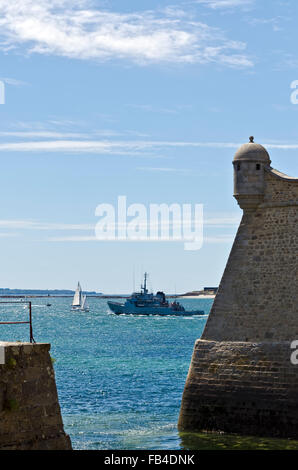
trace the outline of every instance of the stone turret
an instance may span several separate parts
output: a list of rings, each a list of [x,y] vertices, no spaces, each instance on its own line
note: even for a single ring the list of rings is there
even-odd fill
[[[236,153],[233,163],[235,168],[234,195],[244,212],[217,294],[201,338],[196,341],[183,395],[178,426],[180,430],[192,431],[197,430],[222,431],[232,433],[290,437],[298,438],[298,366],[291,362],[291,343],[298,338],[298,318],[297,295],[298,282],[297,265],[298,241],[298,178],[288,176],[272,168],[269,155],[265,148],[253,142],[253,137],[249,143],[243,145]]]
[[[234,170],[234,196],[242,209],[247,211],[255,209],[264,199],[265,185],[265,168],[270,168],[271,161],[267,150],[261,145],[254,142],[254,137],[250,137],[250,142],[241,146],[236,153],[233,160]]]

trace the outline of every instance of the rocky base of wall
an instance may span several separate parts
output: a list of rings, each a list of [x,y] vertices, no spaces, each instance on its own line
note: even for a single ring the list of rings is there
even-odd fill
[[[23,436],[21,440],[13,442],[10,441],[6,446],[5,443],[1,443],[0,450],[72,450],[71,443],[69,436],[63,433],[63,435],[50,437],[48,436],[44,438],[38,436],[34,439],[29,440],[25,440]]]
[[[222,342],[198,340],[195,345],[192,359],[183,395],[178,426],[180,431],[220,431],[239,434],[298,438],[298,366],[291,363],[291,355],[293,351],[290,346],[290,342],[260,343],[234,342]]]
[[[4,349],[4,364],[0,364],[0,450],[67,450],[72,448],[69,436],[65,434],[58,399],[53,366],[49,352],[50,344],[10,343],[0,342],[1,354]]]

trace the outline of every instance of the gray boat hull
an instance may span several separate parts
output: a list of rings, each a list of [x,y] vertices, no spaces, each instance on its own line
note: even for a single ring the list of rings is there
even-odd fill
[[[168,316],[184,316],[205,315],[205,312],[201,310],[189,311],[181,311],[172,309],[170,306],[166,307],[162,307],[158,306],[150,307],[141,306],[139,307],[132,304],[128,305],[116,302],[107,301],[108,305],[110,309],[114,314],[121,315],[121,314],[126,315],[143,315],[147,316],[151,315]]]

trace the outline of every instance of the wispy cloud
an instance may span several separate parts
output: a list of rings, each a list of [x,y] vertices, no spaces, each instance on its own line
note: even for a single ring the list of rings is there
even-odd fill
[[[210,236],[204,237],[204,243],[213,244],[229,244],[233,243],[235,237],[231,235],[220,235],[218,236],[213,236],[215,237]]]
[[[16,86],[21,86],[28,85],[28,83],[24,81],[18,79],[6,77],[0,77],[0,80],[4,82],[9,85]]]
[[[213,9],[223,9],[239,7],[247,7],[248,5],[252,5],[254,2],[254,0],[196,0],[196,3],[199,3]]]
[[[94,230],[96,221],[94,224],[78,224],[55,222],[49,222],[27,219],[0,219],[0,230],[6,229],[23,230],[32,230],[51,231],[55,230],[60,231],[87,231]],[[238,225],[240,221],[241,215],[237,214],[228,215],[222,214],[211,216],[210,214],[204,218],[204,225],[216,227],[221,226],[231,226]],[[121,222],[116,225],[121,227]],[[175,221],[180,224],[180,220]],[[0,232],[4,235],[6,232]]]
[[[0,233],[0,238],[8,238],[15,237],[20,236],[18,235],[20,234],[16,233],[2,232],[4,233]]]
[[[141,151],[150,148],[148,144],[136,141],[130,142],[122,141],[124,142],[114,141],[92,141],[70,140],[55,140],[51,141],[34,141],[2,143],[0,145],[0,152],[4,151],[19,152],[55,152],[78,153],[112,154],[125,155],[142,155]]]
[[[86,139],[90,139],[90,137],[126,137],[130,136],[147,137],[147,134],[134,131],[117,131],[109,129],[102,129],[98,130],[92,130],[87,133],[81,132],[73,132],[61,131],[63,132],[48,130],[26,130],[16,131],[12,130],[6,131],[0,131],[0,137],[14,137],[26,139],[34,138],[45,139],[79,139],[77,138]]]
[[[68,236],[62,236],[54,237],[56,236],[50,237],[48,237],[46,241],[53,242],[93,242],[97,241],[98,243],[98,240],[95,235],[85,236],[70,236],[66,235]]]
[[[247,68],[253,65],[252,61],[245,53],[246,43],[229,39],[221,30],[179,14],[175,8],[157,12],[143,11],[132,13],[118,13],[96,8],[90,8],[89,0],[53,0],[53,2],[28,0],[16,1],[0,0],[0,28],[1,48],[7,50],[24,47],[28,53],[50,54],[79,59],[107,60],[112,59],[126,59],[142,64],[163,62],[174,63],[215,63],[230,66]],[[207,2],[213,9],[220,3],[235,3],[237,0]]]
[[[148,154],[148,152],[157,151],[168,148],[203,148],[226,149],[238,149],[243,143],[229,142],[214,142],[192,141],[165,141],[133,140],[64,140],[51,140],[29,141],[0,143],[0,152],[41,152],[88,153],[114,155],[149,156],[156,157],[158,154]],[[294,150],[298,150],[298,143],[264,143],[263,145],[268,149]]]
[[[171,173],[179,173],[186,174],[191,172],[191,170],[189,169],[176,168],[168,167],[138,167],[137,170],[151,172]]]
[[[160,106],[149,104],[127,104],[126,106],[135,110],[144,112],[148,113],[167,114],[171,114],[175,115],[180,113],[183,112],[191,110],[193,106],[188,104],[180,105],[175,105],[170,107]]]
[[[242,214],[238,214],[236,215],[230,216],[226,216],[208,217],[204,218],[204,226],[208,226],[216,228],[221,227],[232,226],[230,227],[237,226],[238,226],[240,222]]]
[[[277,16],[276,17],[268,18],[248,18],[247,21],[250,25],[255,26],[267,26],[265,25],[271,26],[274,32],[278,32],[283,30],[284,29],[281,25],[282,20],[283,21],[288,21],[291,19],[287,17]]]
[[[97,220],[94,220],[94,223],[84,223],[78,224],[58,222],[51,222],[28,219],[0,219],[0,238],[9,238],[23,235],[25,231],[40,232],[50,232],[43,240],[53,242],[87,242],[98,241],[94,232]],[[224,228],[229,229],[234,228],[239,225],[241,214],[222,214],[209,214],[204,217],[204,227],[210,231],[212,229]],[[214,236],[205,235],[205,241],[209,243],[229,242],[233,237],[232,235]],[[170,220],[170,225],[172,229],[177,226],[181,227],[181,220]],[[115,229],[123,228],[122,222],[115,222]],[[155,224],[158,226],[169,223],[167,221],[160,224],[160,220]],[[147,223],[145,222],[139,225],[147,229]],[[74,236],[73,232],[77,232]],[[159,237],[156,241],[160,241]],[[55,233],[57,231],[59,235]]]
[[[60,236],[56,237],[48,237],[46,241],[53,242],[76,242],[74,243],[83,242],[101,242],[105,240],[103,240],[99,240],[94,236]],[[233,243],[235,237],[232,235],[220,235],[216,236],[205,236],[202,243],[213,244],[229,244]],[[126,242],[131,242],[135,243],[140,242],[172,242],[176,243],[181,241],[179,240],[155,238],[157,239],[148,239],[140,240],[142,239],[134,240],[128,238],[124,240],[119,240],[116,238],[112,240],[107,240],[105,241],[112,242],[117,242],[121,243]]]
[[[0,229],[4,229],[27,230],[93,230],[96,224],[75,224],[61,223],[45,222],[30,220],[22,220],[18,219],[16,220],[2,219],[0,222]]]
[[[31,130],[33,131],[0,131],[0,137],[8,137],[33,138],[63,138],[61,139],[70,138],[81,138],[88,137],[88,134],[69,132],[42,131],[37,131]]]
[[[135,137],[148,137],[148,134],[132,129],[118,129],[91,127],[89,122],[81,121],[77,121],[66,119],[49,119],[45,121],[15,121],[6,123],[7,128],[0,131],[0,137],[7,137],[29,139],[93,139],[98,138]]]
[[[161,107],[154,106],[150,104],[131,104],[126,106],[140,110],[142,111],[154,113],[169,114],[177,114],[177,109]]]
[[[289,51],[279,50],[278,52],[279,58],[280,56],[279,62],[275,65],[274,70],[281,71],[279,70],[295,69],[295,73],[296,72],[298,65],[298,59],[297,55],[287,52]]]

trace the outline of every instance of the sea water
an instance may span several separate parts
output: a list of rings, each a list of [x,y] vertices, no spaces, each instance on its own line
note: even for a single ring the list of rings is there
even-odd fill
[[[33,332],[36,342],[51,342],[51,355],[53,359],[58,393],[65,429],[71,438],[74,449],[180,449],[180,440],[177,429],[177,422],[182,394],[195,340],[201,336],[207,316],[184,317],[170,316],[142,316],[114,315],[109,310],[106,299],[88,298],[90,312],[71,311],[71,298],[36,298],[32,300]],[[29,340],[29,325],[0,325],[0,340]],[[0,321],[24,320],[27,314],[26,305],[0,305]],[[188,310],[202,309],[209,314],[213,299],[181,299],[181,303]]]
[[[183,317],[171,316],[118,316],[110,313],[105,299],[89,298],[90,312],[71,311],[71,298],[32,298],[33,332],[36,342],[51,342],[51,356],[53,360],[59,398],[65,430],[70,436],[74,449],[155,449],[176,449],[225,448],[229,446],[239,448],[245,444],[246,448],[284,448],[291,445],[297,448],[297,443],[289,444],[285,441],[278,441],[254,439],[188,434],[178,435],[177,424],[183,390],[195,341],[201,335],[208,316]],[[29,341],[29,325],[0,325],[0,340]],[[14,305],[0,304],[0,321],[22,321],[27,315],[27,306],[20,304]],[[213,299],[181,299],[180,301],[187,310],[201,309],[209,313]]]

